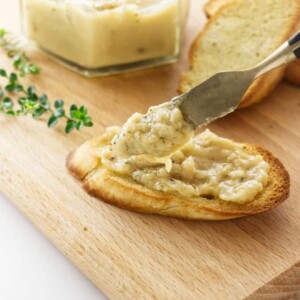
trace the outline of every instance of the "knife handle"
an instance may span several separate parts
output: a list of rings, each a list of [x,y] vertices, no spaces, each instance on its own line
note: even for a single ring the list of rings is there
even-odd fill
[[[291,46],[295,45],[295,44],[300,42],[300,31],[298,32],[292,37],[288,40],[289,45]],[[293,51],[295,55],[299,60],[300,56],[300,47],[299,47]]]
[[[300,31],[299,31],[292,37],[278,48],[271,54],[265,59],[263,61],[253,68],[253,70],[255,73],[255,78],[256,78],[274,69],[300,58]]]

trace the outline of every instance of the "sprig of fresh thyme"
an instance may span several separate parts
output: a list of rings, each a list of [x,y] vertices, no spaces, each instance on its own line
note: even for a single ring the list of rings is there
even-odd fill
[[[85,106],[78,107],[74,104],[68,109],[65,108],[63,99],[59,99],[55,100],[53,105],[48,99],[47,94],[37,94],[35,86],[24,87],[20,81],[20,77],[24,77],[29,74],[36,75],[41,72],[40,68],[35,64],[30,62],[29,58],[23,50],[18,41],[10,36],[5,30],[0,29],[0,46],[6,50],[8,57],[12,58],[14,67],[17,73],[13,72],[9,73],[4,69],[0,69],[0,76],[5,82],[4,86],[0,86],[0,111],[7,115],[14,116],[32,115],[33,118],[38,118],[45,114],[49,114],[48,121],[48,127],[52,127],[56,125],[60,119],[65,119],[65,132],[68,133],[75,129],[79,130],[83,127],[91,127],[93,124]],[[13,99],[17,99],[18,104],[17,106]]]
[[[8,57],[12,58],[13,62],[13,65],[16,70],[19,71],[20,76],[24,77],[28,74],[39,74],[41,70],[40,69],[36,64],[29,62],[29,58],[23,50],[23,44],[21,40],[17,38],[15,38],[4,29],[0,29],[0,46],[5,49],[8,56]]]

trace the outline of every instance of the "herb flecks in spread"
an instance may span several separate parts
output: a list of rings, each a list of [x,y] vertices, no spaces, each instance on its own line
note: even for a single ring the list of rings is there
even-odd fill
[[[209,199],[220,199],[224,201],[229,201],[237,203],[244,203],[253,200],[258,193],[262,191],[267,183],[269,166],[263,159],[261,155],[251,154],[246,150],[243,144],[236,143],[228,139],[222,138],[207,130],[191,139],[180,148],[172,152],[169,156],[171,163],[168,170],[162,162],[156,157],[153,161],[149,160],[150,155],[141,154],[137,155],[133,155],[126,158],[117,157],[111,150],[113,149],[112,143],[116,140],[124,128],[114,127],[107,129],[106,141],[99,150],[99,155],[102,165],[108,169],[131,177],[134,181],[143,185],[151,189],[185,197],[203,197]]]

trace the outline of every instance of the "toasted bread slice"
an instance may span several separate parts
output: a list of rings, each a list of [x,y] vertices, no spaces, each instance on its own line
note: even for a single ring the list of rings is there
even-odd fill
[[[287,68],[285,75],[285,79],[290,82],[297,85],[300,85],[300,61],[295,61],[297,62],[290,63]],[[209,18],[213,16],[218,10],[226,4],[236,0],[209,0],[204,7],[204,11],[207,17]]]
[[[286,79],[290,82],[296,85],[300,85],[300,62],[298,59],[298,61],[291,63],[288,67],[285,75],[285,79]]]
[[[67,159],[67,167],[72,174],[83,182],[83,188],[91,195],[113,205],[138,212],[158,214],[168,216],[188,219],[217,220],[225,220],[258,213],[265,211],[278,205],[288,197],[289,193],[289,176],[282,163],[269,152],[261,148],[251,145],[246,146],[247,151],[252,154],[261,154],[270,167],[269,171],[268,182],[263,191],[251,202],[244,204],[238,204],[225,201],[218,199],[210,199],[199,197],[185,198],[153,190],[135,182],[130,176],[122,176],[103,168],[97,155],[97,150],[103,142],[104,137],[100,137],[86,142],[74,152],[70,153]]]
[[[223,5],[208,21],[203,30],[194,41],[190,51],[190,68],[188,72],[182,75],[179,91],[185,92],[218,72],[222,71],[246,69],[252,67],[261,61],[284,42],[295,32],[299,25],[300,19],[300,2],[297,0],[289,0],[285,1],[279,0],[236,0]],[[256,80],[251,86],[243,98],[240,107],[244,107],[260,101],[270,93],[282,78],[286,70],[286,66],[272,71]]]
[[[210,0],[205,4],[204,9],[204,11],[207,17],[209,18],[213,16],[221,7],[230,2],[234,1],[236,0]]]

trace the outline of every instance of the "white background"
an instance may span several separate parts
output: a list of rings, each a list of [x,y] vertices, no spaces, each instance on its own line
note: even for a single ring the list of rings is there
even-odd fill
[[[0,300],[98,300],[107,299],[80,271],[34,227],[4,196],[0,194]]]

